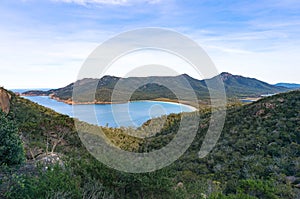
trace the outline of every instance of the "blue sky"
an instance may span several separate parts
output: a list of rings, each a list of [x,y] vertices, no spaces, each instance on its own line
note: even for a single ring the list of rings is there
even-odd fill
[[[79,70],[84,61],[93,50],[104,41],[121,32],[144,27],[160,27],[172,29],[184,34],[196,41],[209,55],[220,72],[227,71],[232,73],[264,80],[270,83],[285,82],[291,82],[300,83],[300,55],[300,1],[296,0],[203,0],[199,1],[169,0],[2,0],[0,6],[0,52],[1,56],[0,63],[0,85],[9,88],[53,88],[65,86],[76,79]]]

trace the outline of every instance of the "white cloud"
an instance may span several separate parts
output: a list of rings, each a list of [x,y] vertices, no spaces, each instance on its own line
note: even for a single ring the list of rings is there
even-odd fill
[[[125,0],[53,0],[56,2],[70,3],[74,3],[82,5],[91,4],[104,4],[121,5],[125,4],[129,1]]]
[[[34,88],[38,87],[43,88],[56,88],[64,86],[76,80],[77,74],[83,62],[88,56],[97,46],[99,42],[87,41],[80,39],[89,34],[86,31],[71,35],[66,36],[61,38],[57,38],[52,35],[39,38],[30,36],[38,34],[37,32],[26,32],[21,35],[8,31],[2,31],[0,34],[0,41],[1,45],[0,52],[2,58],[0,61],[0,84],[3,85],[7,88]],[[102,34],[94,33],[95,37],[100,40],[105,40],[108,36],[103,33]],[[93,33],[89,33],[91,38]],[[99,34],[103,38],[98,38]]]
[[[114,5],[130,5],[136,3],[144,3],[155,4],[160,2],[162,0],[51,0],[57,2],[69,3],[73,3],[81,5],[94,4]]]

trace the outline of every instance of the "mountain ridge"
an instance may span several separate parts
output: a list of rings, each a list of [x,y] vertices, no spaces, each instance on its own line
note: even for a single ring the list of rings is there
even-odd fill
[[[282,83],[284,82],[275,84],[275,86],[279,86],[294,89],[292,88],[298,89],[296,88],[300,88],[300,84],[292,83]]]
[[[180,96],[186,96],[184,100],[189,101],[189,93],[192,87],[198,99],[209,99],[209,91],[207,87],[207,83],[211,83],[208,85],[213,85],[215,81],[220,79],[223,81],[226,93],[229,98],[236,97],[240,98],[245,97],[258,97],[264,94],[271,94],[289,91],[291,89],[286,87],[272,85],[254,78],[245,77],[238,75],[234,75],[228,72],[224,72],[216,76],[209,79],[201,80],[196,79],[186,74],[182,74],[177,76],[160,76],[138,77],[131,77],[123,78],[107,75],[99,79],[87,78],[76,81],[64,87],[47,91],[28,91],[21,94],[24,95],[45,95],[50,96],[55,99],[63,101],[70,104],[75,103],[72,98],[72,94],[74,86],[80,87],[80,94],[85,95],[90,95],[93,91],[95,96],[95,101],[89,101],[83,97],[77,103],[108,103],[113,101],[111,99],[113,92],[120,95],[132,92],[129,88],[136,88],[136,91],[132,95],[131,100],[154,100],[158,98],[165,98],[173,100],[177,100],[177,98],[173,91],[167,88],[173,88],[178,92]],[[141,90],[145,84],[148,90]],[[116,85],[120,86],[116,90]],[[95,86],[97,88],[95,94]]]

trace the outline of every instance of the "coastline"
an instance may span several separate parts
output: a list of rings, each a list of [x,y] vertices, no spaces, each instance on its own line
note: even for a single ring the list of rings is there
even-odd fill
[[[261,99],[263,97],[245,97],[247,98],[242,98],[239,100],[243,101],[243,100],[251,102],[255,102]]]
[[[173,100],[175,101],[163,100],[157,99],[154,99],[150,100],[137,100],[125,102],[125,103],[132,102],[130,103],[139,102],[158,102],[172,104],[181,104],[179,105],[185,106],[191,109],[191,111],[195,111],[200,110],[197,107],[193,106],[187,102],[179,101],[175,100],[177,101]]]

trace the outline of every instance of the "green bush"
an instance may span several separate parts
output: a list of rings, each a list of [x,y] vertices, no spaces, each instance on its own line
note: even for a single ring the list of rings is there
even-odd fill
[[[13,121],[8,120],[3,112],[0,109],[0,161],[0,165],[5,164],[10,165],[14,165],[22,163],[25,159],[24,151],[21,139],[20,138],[17,128]]]
[[[5,192],[5,197],[9,199],[29,199],[33,197],[38,198],[61,198],[59,199],[67,198],[71,198],[78,199],[82,198],[81,195],[80,182],[80,178],[73,176],[69,170],[65,170],[58,165],[53,165],[55,166],[50,167],[45,171],[41,168],[40,172],[38,176],[22,175],[18,175],[14,174],[10,177],[9,182],[9,189]]]
[[[273,182],[265,180],[259,180],[247,179],[249,180],[244,180],[240,181],[240,183],[238,187],[238,191],[239,193],[243,193],[260,198],[271,199],[275,199],[279,198],[279,197],[275,195],[276,191],[276,189],[273,183]]]

